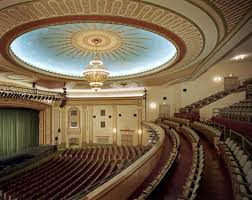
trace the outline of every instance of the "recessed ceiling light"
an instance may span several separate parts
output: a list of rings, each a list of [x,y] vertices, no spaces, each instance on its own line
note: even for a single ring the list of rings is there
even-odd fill
[[[234,60],[238,60],[236,61],[241,60],[242,60],[247,56],[245,54],[242,54],[235,56],[231,59]]]

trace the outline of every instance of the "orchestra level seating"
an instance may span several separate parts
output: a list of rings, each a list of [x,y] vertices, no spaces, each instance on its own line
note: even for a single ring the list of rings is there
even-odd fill
[[[67,199],[73,196],[83,190],[88,190],[100,181],[107,179],[115,172],[121,169],[124,165],[132,160],[136,159],[142,155],[143,150],[143,146],[119,146],[108,145],[104,146],[88,147],[81,149],[67,149],[60,154],[44,162],[38,166],[25,171],[0,183],[0,193],[3,199]]]

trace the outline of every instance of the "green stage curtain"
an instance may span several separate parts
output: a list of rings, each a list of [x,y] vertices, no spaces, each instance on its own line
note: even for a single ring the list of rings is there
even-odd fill
[[[38,146],[39,144],[39,112],[34,110],[28,109],[18,109],[4,108],[0,108],[0,156],[7,156],[24,150],[31,147]]]

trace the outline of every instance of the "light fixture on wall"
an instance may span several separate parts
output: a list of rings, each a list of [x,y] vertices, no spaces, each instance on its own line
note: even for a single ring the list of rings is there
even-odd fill
[[[113,134],[116,134],[117,131],[116,128],[113,128],[112,130]]]
[[[214,77],[213,80],[213,81],[217,83],[220,82],[221,82],[222,78],[222,77],[218,75]]]
[[[138,132],[139,135],[142,135],[142,129],[139,129]]]
[[[150,104],[150,108],[152,109],[156,109],[157,105],[157,104],[153,102],[151,103]]]
[[[103,85],[103,83],[107,80],[109,75],[109,71],[105,69],[103,63],[99,57],[97,49],[97,45],[103,41],[99,38],[95,38],[90,41],[94,44],[95,48],[95,55],[94,59],[90,61],[90,63],[87,68],[87,69],[84,70],[83,73],[84,78],[88,81],[90,86],[96,91],[100,90],[100,89]]]
[[[244,54],[239,54],[241,55],[237,55],[232,58],[232,60],[236,60],[237,61],[242,60],[246,57],[248,56]]]

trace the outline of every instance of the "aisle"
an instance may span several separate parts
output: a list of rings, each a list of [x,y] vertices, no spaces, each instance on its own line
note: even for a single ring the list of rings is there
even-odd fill
[[[211,146],[207,140],[206,140],[204,136],[197,132],[200,137],[200,143],[204,146],[205,154],[205,167],[203,173],[203,178],[200,186],[198,191],[197,200],[203,200],[201,199],[208,200],[231,200],[235,199],[233,197],[231,183],[230,179],[223,162],[222,161],[218,155],[217,152],[212,145]]]
[[[180,134],[180,154],[176,162],[176,164],[169,175],[162,181],[160,185],[155,192],[152,193],[148,199],[153,200],[175,200],[180,193],[181,195],[182,187],[183,186],[191,165],[192,159],[192,155],[191,144],[185,139],[183,135]]]

